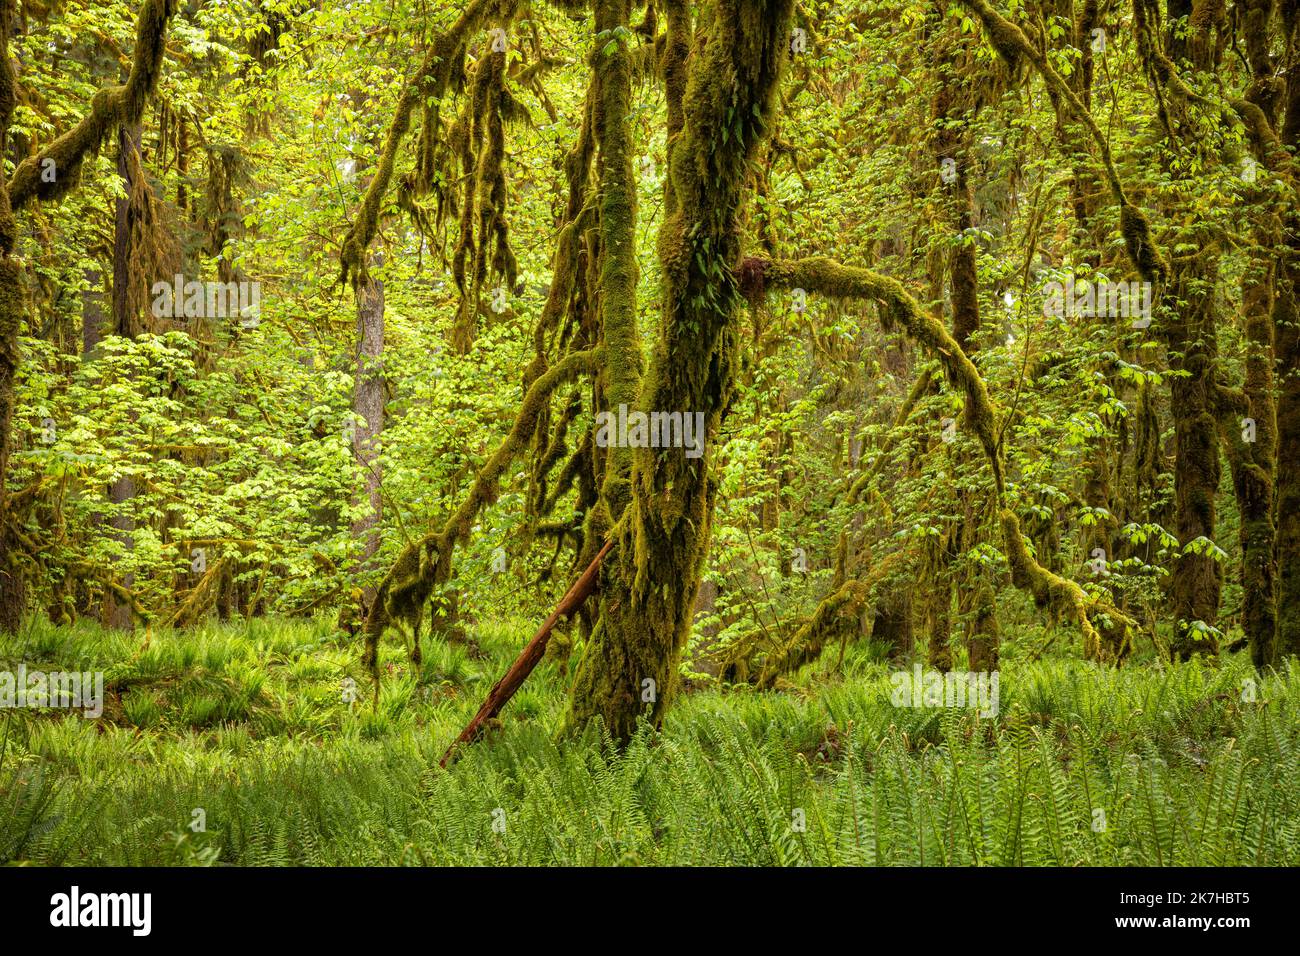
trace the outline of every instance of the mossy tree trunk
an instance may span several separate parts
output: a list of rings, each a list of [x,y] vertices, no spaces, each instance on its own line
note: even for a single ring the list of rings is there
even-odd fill
[[[1300,657],[1300,211],[1293,204],[1284,221],[1284,241],[1280,247],[1273,315],[1278,379],[1276,483],[1276,533],[1275,554],[1278,571],[1277,630],[1277,654]],[[1278,133],[1272,145],[1279,166],[1287,163],[1292,191],[1300,187],[1300,174],[1295,163],[1300,144],[1300,66],[1293,45]],[[1293,3],[1278,8],[1284,34],[1294,37],[1300,25],[1300,7]]]
[[[961,38],[952,36],[946,22],[938,25],[933,38],[936,92],[932,106],[935,128],[933,144],[936,165],[951,172],[939,176],[938,195],[947,231],[940,237],[948,245],[947,268],[953,340],[970,356],[977,350],[981,321],[978,294],[977,248],[968,233],[975,226],[976,214],[971,175],[969,120],[976,104],[968,78],[961,74]],[[958,605],[966,612],[968,667],[978,672],[997,669],[999,636],[994,610],[995,592],[982,569],[968,567],[958,574],[962,555],[969,553],[978,543],[980,529],[968,491],[959,489],[955,493],[957,512],[947,546],[942,550],[937,587],[960,588]],[[971,463],[958,453],[953,460],[958,471],[965,471]]]
[[[736,361],[736,320],[741,304],[734,272],[740,261],[739,216],[748,176],[747,166],[765,135],[790,44],[793,0],[717,0],[701,9],[681,98],[681,131],[670,140],[666,218],[659,239],[663,299],[661,326],[640,392],[640,410],[704,414],[704,447],[701,457],[686,457],[686,448],[634,449],[629,504],[614,531],[615,547],[603,564],[599,613],[589,645],[575,678],[568,718],[572,728],[599,717],[616,740],[629,739],[641,717],[660,724],[678,686],[678,665],[707,550],[714,495],[708,474],[720,421],[732,395]],[[671,51],[680,50],[684,3],[669,2],[665,70],[679,67]],[[668,79],[670,105],[676,93]]]
[[[10,531],[10,516],[7,500],[7,480],[11,443],[11,426],[15,402],[14,382],[20,359],[18,341],[23,315],[22,273],[16,254],[17,226],[8,186],[0,172],[0,631],[13,632],[20,624],[26,603],[23,577],[14,552],[16,542]],[[0,156],[8,156],[8,134],[16,104],[16,83],[9,51],[9,42],[16,10],[15,0],[0,0]]]
[[[606,357],[605,367],[596,382],[603,409],[616,411],[620,405],[634,407],[641,381],[642,357],[637,325],[636,192],[628,117],[631,111],[631,57],[624,41],[608,46],[614,31],[626,28],[631,14],[631,0],[598,0],[595,9],[596,39],[592,53],[597,94],[593,102],[593,124],[598,150],[596,168],[600,184],[599,225],[599,324]],[[611,447],[605,451],[599,503],[590,532],[601,537],[618,521],[629,499],[632,468],[632,448]]]
[[[1178,658],[1187,659],[1194,653],[1217,654],[1217,643],[1210,632],[1193,627],[1198,622],[1213,626],[1217,621],[1222,581],[1221,566],[1213,556],[1193,544],[1200,539],[1214,540],[1217,513],[1216,500],[1221,474],[1219,440],[1215,410],[1215,331],[1213,293],[1205,262],[1178,268],[1171,284],[1172,303],[1167,328],[1171,367],[1177,374],[1171,377],[1171,404],[1175,433],[1175,483],[1176,532],[1184,551],[1175,559],[1169,596],[1177,622],[1171,650]]]

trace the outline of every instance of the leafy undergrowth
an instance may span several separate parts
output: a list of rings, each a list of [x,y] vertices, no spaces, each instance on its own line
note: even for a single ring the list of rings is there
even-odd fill
[[[866,648],[850,649],[841,678],[828,679],[816,665],[779,693],[717,688],[686,693],[660,734],[645,732],[615,757],[596,729],[577,740],[556,741],[566,682],[551,661],[542,665],[507,709],[502,725],[445,772],[436,762],[526,637],[529,626],[507,622],[477,627],[471,645],[426,644],[422,675],[413,674],[398,643],[384,648],[385,681],[376,708],[356,652],[324,622],[255,621],[141,638],[84,626],[64,630],[37,623],[0,645],[0,669],[103,670],[105,713],[95,720],[70,711],[11,709],[0,716],[6,743],[0,774],[0,861],[45,864],[166,865],[606,864],[1300,865],[1300,667],[1257,677],[1245,659],[1114,671],[1071,660],[1003,663],[996,719],[965,710],[892,707],[890,669]]]

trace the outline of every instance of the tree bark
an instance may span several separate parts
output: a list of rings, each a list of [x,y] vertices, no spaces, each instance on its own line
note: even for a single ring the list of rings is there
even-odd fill
[[[132,307],[130,285],[132,246],[132,217],[129,197],[134,185],[131,181],[129,157],[130,150],[138,151],[142,141],[142,127],[139,123],[119,129],[117,171],[126,194],[115,201],[115,219],[112,294],[112,314],[114,334],[134,339],[140,331],[139,319]],[[127,475],[120,475],[110,484],[109,495],[112,511],[109,522],[122,549],[127,552],[133,551],[135,522],[128,511],[135,492],[133,479]],[[104,622],[107,626],[131,630],[133,623],[130,604],[119,602],[114,592],[110,589],[105,592]],[[119,577],[119,583],[129,590],[134,586],[134,576],[129,572]]]
[[[379,457],[379,443],[384,423],[385,382],[382,369],[385,325],[384,284],[368,270],[356,286],[357,322],[356,366],[352,406],[355,419],[352,447],[354,455],[362,469],[362,496],[370,511],[352,523],[352,535],[361,542],[359,566],[364,571],[370,568],[379,546],[379,525],[382,515],[382,467]],[[368,582],[363,589],[365,603],[368,607],[374,597],[376,586]]]
[[[720,421],[732,397],[737,358],[735,321],[741,306],[735,274],[741,255],[738,219],[747,180],[747,165],[764,139],[790,43],[793,0],[719,0],[704,12],[712,20],[696,32],[685,90],[667,89],[670,103],[680,94],[685,124],[670,146],[668,213],[658,241],[663,280],[662,321],[650,365],[643,382],[639,409],[704,415],[704,443],[700,457],[687,457],[683,448],[634,448],[630,502],[613,534],[616,546],[603,567],[599,617],[575,679],[569,714],[571,729],[598,717],[616,741],[628,740],[642,717],[659,725],[680,683],[679,664],[707,550],[715,492],[708,475]],[[668,10],[667,50],[680,41],[680,11]]]

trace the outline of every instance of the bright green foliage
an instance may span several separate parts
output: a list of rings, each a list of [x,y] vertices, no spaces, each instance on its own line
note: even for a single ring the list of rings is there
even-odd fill
[[[60,1],[27,4],[9,42],[16,83],[0,83],[11,210],[0,209],[0,419],[13,418],[0,449],[0,628],[28,619],[0,643],[0,673],[23,664],[104,669],[110,698],[98,724],[47,712],[0,710],[0,862],[1298,864],[1297,705],[1300,701],[1300,246],[1299,85],[1295,3],[1195,4],[1191,23],[1167,25],[1159,3],[873,0],[467,0]],[[449,772],[435,763],[573,579],[612,538],[594,598],[557,629],[543,664]],[[114,335],[113,283],[137,300],[173,275],[260,283],[259,320],[130,314]],[[919,662],[1001,670],[1001,714],[895,709],[889,678]],[[595,414],[634,405],[706,418],[700,457],[672,448],[597,447]],[[1151,320],[1049,308],[1049,288],[1151,282]],[[382,291],[383,349],[361,377],[353,284]],[[372,461],[352,443],[359,377],[383,426]],[[139,114],[141,149],[118,175],[118,121]],[[383,500],[370,559],[355,526],[370,515],[369,477]]]
[[[395,865],[452,864],[688,864],[1295,865],[1300,862],[1300,724],[1300,671],[1293,667],[1259,682],[1253,704],[1243,701],[1243,683],[1255,675],[1244,658],[1216,671],[1195,663],[1166,670],[1111,670],[1075,660],[1005,663],[1000,714],[993,721],[954,711],[894,708],[887,668],[862,649],[849,654],[842,681],[809,672],[789,694],[706,691],[685,695],[659,736],[642,732],[621,755],[609,757],[596,731],[558,745],[552,734],[565,700],[546,666],[513,702],[510,722],[444,772],[434,762],[524,636],[516,627],[482,629],[473,635],[488,657],[474,660],[461,648],[429,647],[421,691],[397,654],[378,709],[342,701],[341,681],[364,674],[323,623],[268,621],[159,635],[143,654],[121,636],[91,628],[38,628],[0,645],[0,666],[12,666],[22,643],[29,662],[104,668],[110,688],[105,733],[92,722],[48,712],[9,712],[9,750],[0,774],[0,858],[42,863]],[[190,830],[195,808],[206,811],[206,832]],[[506,831],[492,830],[497,808]]]

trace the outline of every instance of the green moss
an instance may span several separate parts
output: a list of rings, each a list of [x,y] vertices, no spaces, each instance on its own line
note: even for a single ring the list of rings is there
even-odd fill
[[[537,378],[528,389],[508,435],[479,473],[464,500],[440,527],[405,547],[381,581],[365,624],[366,645],[362,661],[377,679],[378,645],[387,627],[396,624],[404,625],[417,633],[425,605],[436,589],[451,579],[453,549],[468,539],[474,522],[482,509],[495,501],[500,478],[533,436],[543,410],[555,389],[581,375],[594,373],[603,357],[600,349],[572,354]]]
[[[964,391],[966,421],[982,445],[993,477],[996,507],[1000,510],[1004,544],[1016,586],[1031,592],[1040,605],[1063,611],[1075,619],[1083,635],[1086,654],[1099,658],[1119,659],[1129,652],[1134,622],[1112,606],[1087,596],[1078,585],[1042,567],[1033,557],[1014,514],[1002,506],[1004,487],[1002,455],[997,428],[997,415],[981,375],[938,318],[923,310],[898,281],[866,269],[846,266],[823,256],[796,260],[753,260],[750,265],[763,274],[762,285],[768,291],[797,288],[831,298],[863,298],[875,300],[914,341],[926,348],[942,364],[950,380]]]
[[[633,457],[630,502],[612,533],[615,544],[602,569],[599,617],[574,683],[567,726],[577,728],[598,717],[616,740],[629,740],[641,718],[659,725],[677,690],[679,662],[707,550],[714,492],[708,476],[720,415],[732,397],[736,360],[736,322],[740,301],[734,271],[741,262],[737,222],[747,184],[747,165],[764,138],[787,53],[793,5],[789,0],[754,2],[719,0],[701,11],[707,22],[696,31],[685,83],[670,90],[670,102],[681,93],[681,131],[670,130],[668,174],[672,199],[657,245],[663,282],[662,321],[640,392],[640,408],[694,411],[705,415],[705,445],[701,459],[637,448]],[[669,29],[680,40],[683,8],[668,5]]]
[[[597,40],[592,53],[596,90],[594,123],[599,152],[597,167],[600,184],[600,210],[599,314],[601,334],[607,361],[600,381],[602,405],[607,409],[634,405],[641,384],[642,358],[637,323],[636,195],[627,118],[631,112],[631,72],[629,52],[621,41],[611,48]],[[631,448],[610,448],[601,491],[601,503],[610,526],[618,521],[630,495],[632,460]],[[628,24],[631,11],[631,0],[598,0],[595,7],[595,27],[598,38]]]

